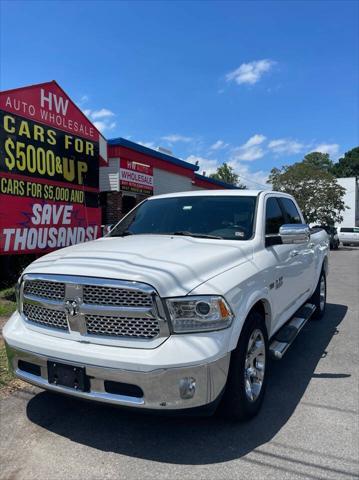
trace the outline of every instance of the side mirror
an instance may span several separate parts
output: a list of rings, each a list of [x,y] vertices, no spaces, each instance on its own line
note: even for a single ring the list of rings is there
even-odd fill
[[[285,224],[280,227],[279,231],[279,235],[282,241],[282,244],[304,244],[308,242],[310,238],[310,227],[306,224]]]

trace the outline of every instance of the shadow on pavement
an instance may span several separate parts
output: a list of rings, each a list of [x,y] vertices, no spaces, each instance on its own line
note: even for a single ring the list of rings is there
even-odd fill
[[[289,419],[300,401],[312,377],[321,378],[340,378],[348,375],[344,372],[333,374],[313,374],[320,359],[327,354],[326,349],[333,335],[338,332],[337,328],[343,319],[347,310],[346,305],[328,304],[325,316],[321,321],[309,321],[281,362],[271,362],[269,379],[265,400],[260,414],[250,422],[242,424],[232,423],[216,417],[182,417],[147,415],[104,405],[95,404],[45,392],[39,393],[28,402],[27,413],[29,419],[43,428],[81,444],[104,451],[114,452],[133,457],[167,463],[201,465],[228,461],[239,458],[272,439]]]

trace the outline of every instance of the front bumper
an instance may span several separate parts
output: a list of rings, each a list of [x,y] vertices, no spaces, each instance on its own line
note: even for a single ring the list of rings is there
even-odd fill
[[[223,332],[212,332],[212,338],[209,333],[202,337],[188,336],[172,336],[161,346],[154,350],[145,352],[134,349],[83,344],[33,332],[25,327],[16,312],[4,329],[4,336],[10,365],[17,377],[27,382],[45,389],[82,398],[123,406],[154,410],[181,410],[202,407],[213,403],[220,395],[226,384],[230,358],[230,353],[223,353],[223,344],[220,350],[214,351],[215,346],[223,342]],[[84,392],[48,382],[48,361],[68,364],[75,367],[84,367],[89,384],[88,391]],[[202,347],[202,358],[198,357],[193,365],[176,365],[163,362],[163,368],[159,367],[159,354],[165,359],[170,348],[176,358],[182,358],[181,344],[195,345],[194,351],[200,351],[195,344],[197,340]],[[121,385],[137,386],[137,391],[142,391],[141,395],[114,393],[107,389],[108,382],[117,382]],[[157,358],[152,366],[147,362],[145,371],[140,362],[141,354]],[[130,354],[137,357],[137,363],[125,363],[121,365],[121,360]],[[113,358],[114,354],[119,360],[115,365]],[[37,367],[28,369],[28,364]],[[217,342],[222,334],[222,342]],[[196,387],[193,394],[193,381]],[[192,388],[186,388],[189,383]],[[104,358],[107,352],[108,358]]]

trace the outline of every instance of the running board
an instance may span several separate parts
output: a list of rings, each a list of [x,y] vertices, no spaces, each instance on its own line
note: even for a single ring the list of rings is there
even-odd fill
[[[275,335],[270,345],[269,349],[270,353],[274,358],[279,360],[283,358],[284,355],[299,333],[316,309],[315,304],[307,303],[297,311],[289,322],[286,323]]]

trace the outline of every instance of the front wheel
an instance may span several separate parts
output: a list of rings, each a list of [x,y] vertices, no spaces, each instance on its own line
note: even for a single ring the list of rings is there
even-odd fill
[[[249,315],[243,328],[237,347],[232,353],[226,389],[222,402],[221,409],[222,413],[227,417],[237,420],[246,420],[251,418],[259,412],[264,396],[268,370],[268,338],[264,320],[257,312],[253,311]]]
[[[320,275],[316,289],[313,294],[311,298],[310,302],[315,305],[316,308],[312,316],[312,319],[320,319],[324,315],[326,307],[326,301],[327,291],[326,278],[324,270],[322,270]]]

